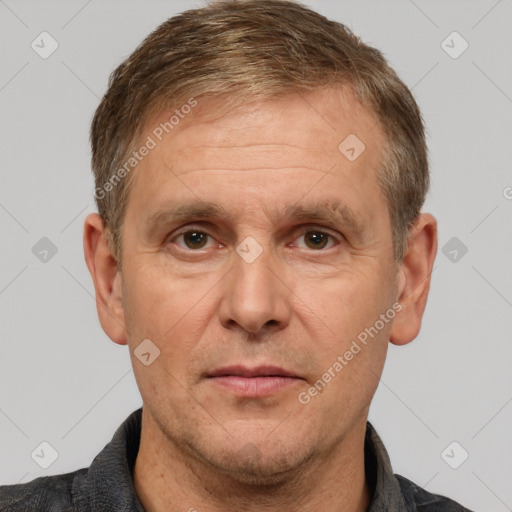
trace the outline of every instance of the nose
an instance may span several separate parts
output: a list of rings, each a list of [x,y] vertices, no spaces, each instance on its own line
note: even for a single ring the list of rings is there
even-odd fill
[[[290,305],[289,298],[292,292],[286,285],[282,269],[268,248],[255,261],[249,262],[237,254],[234,254],[234,268],[228,273],[224,282],[223,294],[219,309],[220,321],[225,329],[240,329],[249,333],[263,335],[273,331],[282,329],[288,325],[290,317]]]

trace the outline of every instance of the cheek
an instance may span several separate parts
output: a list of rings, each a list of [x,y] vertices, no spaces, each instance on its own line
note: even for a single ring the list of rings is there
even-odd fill
[[[181,332],[186,331],[188,336],[193,338],[193,332],[198,324],[192,320],[199,315],[204,315],[204,308],[208,303],[208,291],[214,287],[216,282],[213,276],[202,279],[188,279],[173,275],[167,269],[157,265],[143,265],[131,270],[129,281],[126,287],[125,313],[130,319],[130,325],[138,334],[163,340],[179,336]]]
[[[391,290],[376,273],[375,267],[372,272],[369,268],[364,272],[351,270],[330,279],[325,279],[317,286],[304,286],[303,282],[296,290],[297,295],[308,305],[316,315],[302,316],[302,322],[310,332],[319,360],[314,372],[313,383],[320,379],[317,389],[322,390],[318,395],[317,406],[326,401],[339,410],[340,414],[348,413],[350,406],[361,410],[369,404],[377,386],[386,355],[393,314],[381,321],[381,315],[392,309]]]
[[[143,386],[147,394],[157,399],[163,389],[167,390],[163,395],[170,393],[179,394],[183,386],[193,383],[197,377],[199,361],[197,355],[201,353],[201,342],[215,312],[215,286],[218,280],[210,277],[203,279],[184,279],[168,273],[164,268],[148,267],[133,269],[125,292],[125,313],[128,339],[133,358],[133,352],[142,340],[149,339],[157,346],[160,352],[154,366],[144,367],[136,359],[131,360],[134,367],[139,367],[136,376],[140,386]]]
[[[337,275],[317,282],[298,279],[293,291],[304,304],[304,308],[311,311],[311,319],[315,318],[323,327],[322,331],[328,335],[325,341],[334,348],[340,349],[363,330],[373,324],[389,305],[387,303],[389,295],[384,287],[375,284],[383,281],[369,271],[365,273],[349,271],[342,271]]]

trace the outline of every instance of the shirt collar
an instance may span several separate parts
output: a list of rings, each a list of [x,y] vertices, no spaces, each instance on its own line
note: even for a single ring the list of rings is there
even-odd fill
[[[72,491],[73,502],[78,512],[82,512],[94,510],[115,510],[121,512],[145,512],[135,490],[133,479],[133,471],[137,454],[139,449],[142,420],[142,408],[138,408],[126,419],[117,430],[112,439],[94,459],[87,472],[79,475],[74,479]]]
[[[393,473],[389,456],[382,441],[373,426],[367,421],[367,426],[365,440],[365,467],[368,481],[373,489],[372,500],[367,512],[382,512],[386,511],[407,512],[407,507],[398,481]]]

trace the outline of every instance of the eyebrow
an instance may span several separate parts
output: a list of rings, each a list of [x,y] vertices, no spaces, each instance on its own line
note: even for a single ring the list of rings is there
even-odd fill
[[[304,204],[298,203],[285,207],[285,213],[283,217],[289,219],[315,220],[329,223],[334,227],[344,226],[349,228],[355,236],[361,239],[366,230],[364,223],[360,217],[352,208],[338,200],[322,200],[311,204]]]
[[[267,215],[270,220],[276,223],[288,220],[301,220],[322,221],[334,227],[347,227],[356,237],[361,238],[366,230],[364,223],[352,208],[336,199],[327,199],[306,204],[296,203],[284,207],[284,214],[275,210]],[[226,221],[232,218],[232,214],[219,204],[212,202],[207,202],[198,200],[177,205],[168,209],[157,211],[146,220],[144,224],[148,233],[153,233],[161,227],[172,223],[204,219],[217,219]]]
[[[175,222],[194,219],[201,219],[216,218],[225,219],[229,218],[229,213],[222,207],[216,203],[200,201],[193,201],[195,202],[184,203],[168,209],[158,211],[150,216],[145,222],[145,227],[150,231],[157,229],[160,225]]]

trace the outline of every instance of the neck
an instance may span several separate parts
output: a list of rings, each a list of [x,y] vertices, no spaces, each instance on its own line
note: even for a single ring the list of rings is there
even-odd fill
[[[210,465],[169,440],[147,416],[143,414],[140,446],[134,470],[134,487],[146,512],[176,512],[180,511],[223,512],[254,512],[258,511],[273,512],[293,512],[297,510],[314,510],[318,512],[365,512],[369,506],[371,492],[366,481],[364,463],[364,440],[366,420],[342,439],[326,454],[318,454],[289,473],[276,475],[272,482],[250,483]]]

